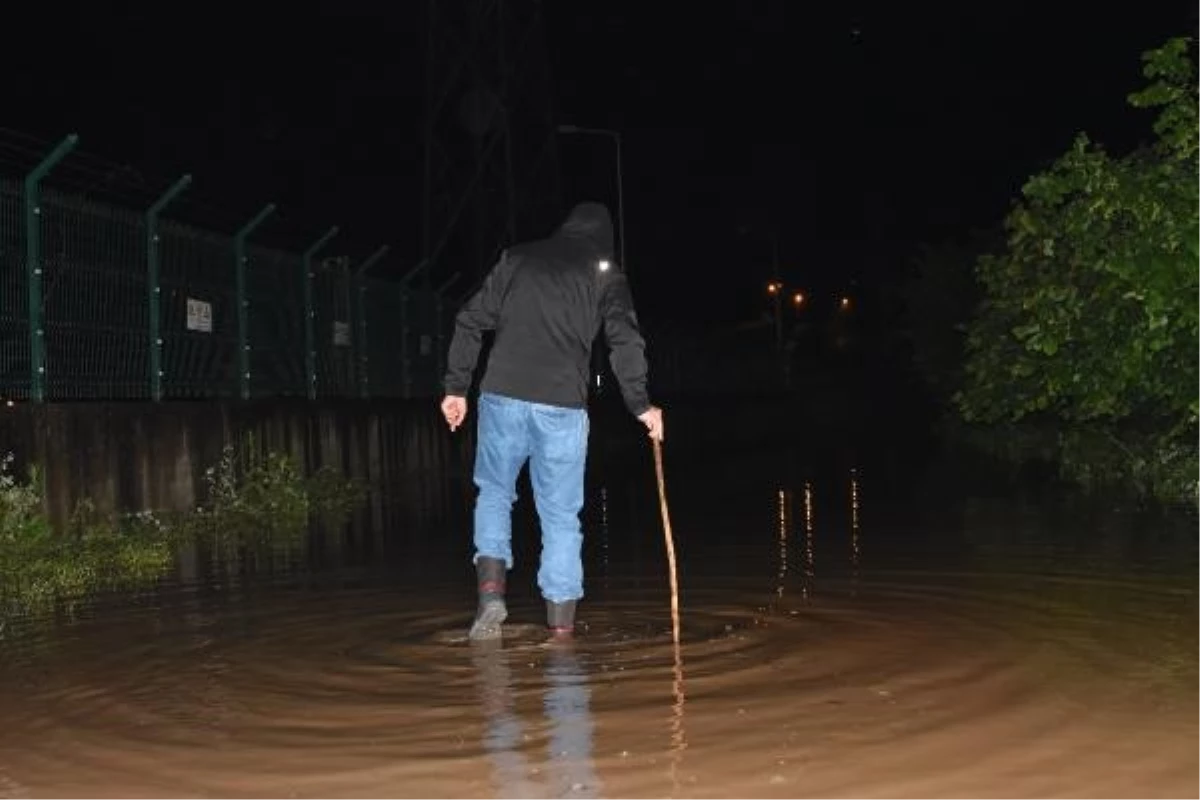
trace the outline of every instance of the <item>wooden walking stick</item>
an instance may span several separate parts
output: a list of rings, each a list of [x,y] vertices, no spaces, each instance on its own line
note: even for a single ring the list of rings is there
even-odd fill
[[[678,587],[675,551],[671,526],[666,496],[661,441],[654,439],[653,446],[658,490],[668,561],[671,598],[672,633],[674,642],[678,646],[680,639],[680,629]]]
[[[674,700],[671,727],[672,731],[670,773],[675,795],[679,792],[678,769],[682,754],[687,746],[683,723],[683,716],[685,697],[683,682],[683,669],[680,639],[680,622],[677,571],[673,537],[666,496],[661,442],[655,438],[653,445],[658,490],[668,561],[671,596],[671,609],[674,665],[673,674],[673,688]]]

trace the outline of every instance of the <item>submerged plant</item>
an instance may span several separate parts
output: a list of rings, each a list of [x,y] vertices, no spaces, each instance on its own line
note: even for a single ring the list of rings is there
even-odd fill
[[[89,497],[80,500],[62,529],[55,531],[44,508],[44,487],[40,471],[35,466],[24,481],[12,472],[13,454],[0,456],[0,615],[47,609],[60,601],[72,601],[99,590],[143,587],[163,577],[171,567],[177,544],[204,538],[227,550],[293,545],[307,534],[312,516],[337,525],[364,501],[365,487],[331,467],[323,467],[308,479],[288,454],[256,451],[252,438],[242,451],[226,446],[217,463],[205,471],[206,502],[189,514],[168,515],[147,511],[130,514],[103,513]]]
[[[90,499],[79,500],[64,530],[56,534],[43,508],[40,472],[31,468],[28,482],[21,482],[11,473],[12,458],[9,454],[0,461],[0,518],[4,526],[0,533],[0,612],[41,610],[61,600],[72,601],[94,591],[143,585],[161,577],[172,563],[172,550],[166,525],[158,516],[148,512],[122,516],[101,514]]]
[[[28,481],[23,483],[13,474],[12,468],[14,457],[12,453],[6,453],[0,460],[0,542],[25,541],[45,537],[51,533],[50,525],[43,512],[43,483],[40,471],[35,467],[30,469]]]
[[[328,523],[338,524],[345,520],[366,502],[367,494],[367,487],[361,480],[347,477],[340,471],[330,465],[324,465],[316,471],[307,483],[307,491],[309,495],[312,513]]]
[[[305,478],[295,460],[287,454],[274,451],[260,452],[251,437],[241,452],[229,444],[225,447],[217,464],[206,471],[207,502],[199,507],[191,522],[196,531],[230,543],[290,543],[307,532],[312,517],[336,524],[341,522],[365,501],[366,490],[361,482],[344,476],[339,470],[327,465],[320,468],[311,477]]]
[[[208,489],[207,504],[200,506],[193,521],[199,532],[244,543],[275,540],[282,535],[295,536],[306,528],[309,512],[309,500],[303,477],[288,455],[271,452],[259,457],[252,450],[242,458],[233,447],[226,445],[218,464],[206,470],[205,479]]]

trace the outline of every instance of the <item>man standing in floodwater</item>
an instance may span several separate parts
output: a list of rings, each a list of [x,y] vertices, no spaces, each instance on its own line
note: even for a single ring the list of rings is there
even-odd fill
[[[441,409],[452,432],[464,423],[468,409],[467,397],[485,331],[496,331],[481,386],[474,478],[478,491],[474,515],[474,546],[479,598],[477,612],[469,634],[472,639],[498,639],[507,613],[504,597],[507,570],[512,569],[511,517],[518,475],[528,460],[534,497],[543,536],[538,584],[547,605],[547,625],[557,637],[573,634],[576,604],[583,595],[581,514],[589,427],[587,401],[592,343],[601,328],[611,349],[611,364],[627,408],[646,426],[652,439],[663,439],[663,412],[649,402],[644,344],[627,281],[613,258],[613,233],[610,212],[599,203],[580,203],[550,238],[508,248],[456,317],[456,328],[449,350]]]

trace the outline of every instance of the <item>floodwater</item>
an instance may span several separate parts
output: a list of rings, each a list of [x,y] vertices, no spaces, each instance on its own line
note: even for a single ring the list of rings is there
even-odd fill
[[[667,461],[668,494],[680,564],[682,640],[673,646],[663,537],[649,457],[596,460],[587,512],[587,596],[580,609],[581,633],[570,646],[543,643],[534,577],[537,547],[528,500],[518,503],[516,527],[521,560],[512,576],[511,622],[502,645],[471,645],[462,639],[473,609],[463,514],[350,534],[289,562],[232,566],[199,561],[156,590],[97,600],[66,617],[9,624],[0,645],[0,796],[549,797],[1196,797],[1198,792],[1196,531],[1194,518],[1099,505],[909,453],[866,458],[795,449],[745,451]]]

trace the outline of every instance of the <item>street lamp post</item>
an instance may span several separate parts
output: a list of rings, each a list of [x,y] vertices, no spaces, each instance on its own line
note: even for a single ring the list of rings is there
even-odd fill
[[[584,127],[565,124],[558,126],[558,133],[600,136],[611,139],[615,143],[618,229],[619,260],[622,269],[628,275],[629,265],[625,257],[626,234],[624,210],[622,138],[618,130]],[[603,370],[600,347],[593,347],[593,370],[595,377],[597,391],[601,391]]]
[[[595,135],[609,138],[614,141],[616,152],[616,169],[617,201],[619,257],[622,268],[628,273],[629,266],[625,256],[626,231],[625,226],[623,190],[623,169],[622,138],[618,131],[608,129],[584,127],[564,124],[557,127],[559,132],[565,134]]]
[[[784,388],[790,388],[790,380],[791,366],[784,342],[783,305],[785,293],[789,291],[785,285],[778,277],[778,271],[776,270],[777,277],[767,283],[767,292],[772,297],[775,332],[776,353],[779,361]],[[807,303],[807,298],[803,290],[795,289],[791,291],[790,302],[797,313],[801,312]]]
[[[767,289],[772,298],[774,325],[775,323],[775,346],[777,355],[781,355],[783,351],[783,330],[782,307],[782,296],[784,289],[783,284],[776,279],[768,284]]]

